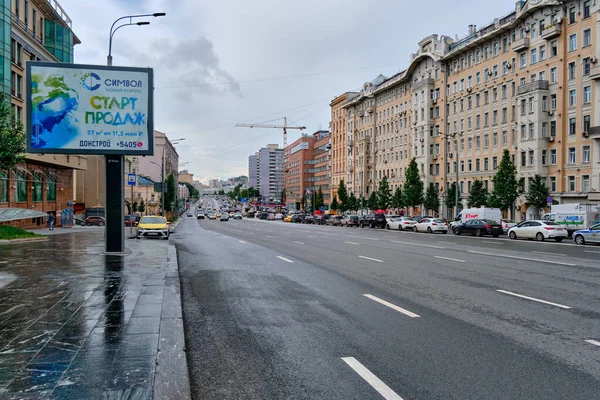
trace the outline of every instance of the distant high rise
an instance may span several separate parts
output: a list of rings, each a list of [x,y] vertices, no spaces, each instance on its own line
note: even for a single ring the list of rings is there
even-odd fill
[[[255,189],[259,189],[258,172],[258,164],[257,160],[258,156],[258,152],[253,155],[249,156],[249,178],[248,183],[249,187],[251,187]]]
[[[276,144],[269,144],[253,155],[249,156],[249,186],[253,187],[259,190],[261,197],[266,200],[273,201],[281,200],[283,188],[283,156],[284,151]]]

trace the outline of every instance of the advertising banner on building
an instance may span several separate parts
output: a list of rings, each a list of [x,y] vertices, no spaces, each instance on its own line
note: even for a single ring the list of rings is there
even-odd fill
[[[153,155],[154,146],[153,127],[153,70],[146,68],[115,67],[39,62],[27,62],[27,152],[32,153],[119,155]]]

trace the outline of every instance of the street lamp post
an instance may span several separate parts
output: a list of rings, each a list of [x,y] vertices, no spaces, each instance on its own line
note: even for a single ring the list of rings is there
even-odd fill
[[[457,133],[453,132],[450,136],[446,135],[446,139],[452,139],[455,145],[456,153],[455,160],[456,164],[455,169],[456,174],[455,195],[455,206],[454,215],[455,219],[458,214],[459,191],[459,155],[458,142]]]
[[[152,161],[149,162],[161,168],[161,215],[165,218],[165,179],[164,175],[165,171],[165,153],[166,141],[162,149],[161,161],[160,165]],[[180,138],[171,141],[171,144],[174,145],[178,144],[181,141],[185,140],[185,138]]]
[[[124,188],[124,155],[105,155],[105,182],[106,186],[105,217],[106,232],[105,237],[105,251],[108,253],[123,253],[125,249],[125,231],[123,227],[124,221],[124,201],[125,197]],[[112,67],[112,40],[114,35],[117,30],[125,26],[134,25],[140,26],[150,24],[146,21],[138,22],[133,22],[134,18],[152,16],[156,17],[167,15],[164,13],[155,13],[153,14],[147,14],[124,16],[114,21],[110,29],[109,38],[109,46],[107,60],[107,65]],[[130,20],[129,21],[117,26],[118,22],[126,19]]]

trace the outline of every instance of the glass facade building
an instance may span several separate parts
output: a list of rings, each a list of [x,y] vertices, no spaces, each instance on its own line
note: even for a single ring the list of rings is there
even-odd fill
[[[70,29],[49,20],[45,20],[45,47],[56,56],[59,61],[65,63],[73,63],[73,34]]]
[[[10,63],[11,45],[11,0],[0,0],[0,92],[10,95],[11,79],[10,71],[11,71]]]

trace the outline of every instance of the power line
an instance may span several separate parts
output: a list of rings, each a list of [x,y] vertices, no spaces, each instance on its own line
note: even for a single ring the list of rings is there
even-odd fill
[[[263,78],[244,80],[233,80],[225,82],[211,83],[207,83],[192,85],[179,85],[155,87],[155,90],[166,89],[186,88],[193,87],[198,87],[215,86],[237,84],[246,83],[261,82],[279,80],[291,79],[307,77],[326,75],[340,73],[351,72],[372,69],[380,68],[392,65],[406,65],[405,61],[404,63],[391,63],[377,66],[373,66],[349,69],[333,71],[321,72],[277,77]]]

